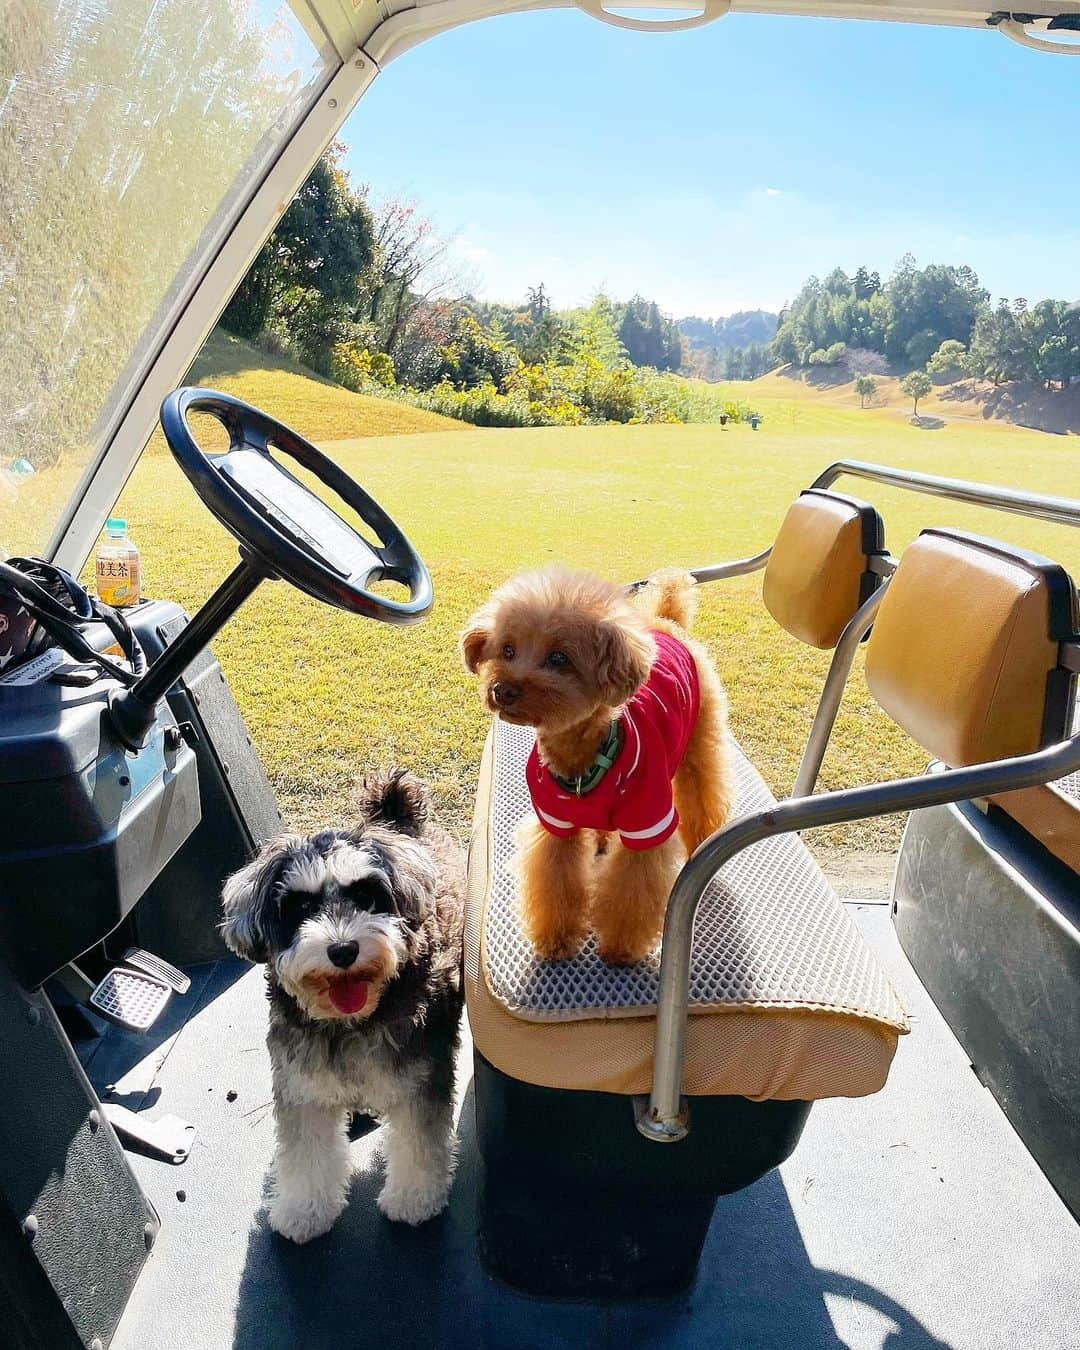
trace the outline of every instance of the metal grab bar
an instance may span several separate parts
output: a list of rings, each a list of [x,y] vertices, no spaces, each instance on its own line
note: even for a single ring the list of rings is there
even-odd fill
[[[860,643],[873,624],[889,583],[887,578],[860,607],[846,625],[836,646],[790,797],[795,798],[811,795],[814,791],[853,663]]]
[[[765,838],[815,827],[874,817],[915,808],[948,803],[1046,783],[1080,769],[1080,735],[1029,755],[813,796],[788,799],[772,808],[734,821],[705,840],[686,863],[675,883],[669,900],[662,941],[653,1077],[648,1109],[639,1113],[635,1124],[643,1136],[655,1142],[676,1142],[689,1132],[688,1110],[681,1096],[687,1033],[691,949],[696,912],[706,888],[719,869],[739,852]]]
[[[689,986],[694,922],[703,893],[718,870],[739,852],[765,838],[819,826],[853,821],[1043,784],[1080,769],[1080,735],[1026,756],[811,796],[859,641],[873,622],[888,582],[864,603],[848,623],[837,646],[804,753],[792,796],[769,810],[731,822],[702,843],[682,868],[670,895],[663,932],[652,1087],[647,1108],[636,1112],[637,1129],[647,1138],[659,1143],[681,1140],[688,1132],[688,1111],[681,1098],[687,1031]],[[902,469],[856,460],[837,460],[814,479],[813,488],[826,488],[845,475],[909,490],[1071,526],[1080,525],[1080,501]],[[772,546],[751,557],[693,570],[699,583],[742,575],[765,566]],[[1067,669],[1078,669],[1076,644],[1062,647],[1063,662]]]
[[[857,477],[904,489],[1068,525],[1080,525],[1080,501],[1064,497],[1024,492],[988,484],[934,475],[856,460],[839,460],[830,465],[811,485],[815,488],[827,488],[839,478],[846,475]]]
[[[769,547],[757,554],[741,559],[725,563],[719,563],[691,570],[691,574],[699,584],[716,580],[726,579],[751,573],[765,567],[772,552],[772,544]]]
[[[842,476],[852,476],[904,489],[1063,524],[1080,525],[1080,501],[1045,494],[1027,493],[994,485],[951,478],[857,460],[837,460],[821,472],[810,487],[827,488]],[[691,573],[699,583],[730,578],[761,570],[769,560],[772,545],[758,553],[742,559],[691,569]]]

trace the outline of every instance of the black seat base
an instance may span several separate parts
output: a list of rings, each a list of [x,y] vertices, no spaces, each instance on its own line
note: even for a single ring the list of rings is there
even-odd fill
[[[754,1101],[734,1096],[695,1098],[691,1101],[692,1130],[684,1141],[666,1146],[649,1142],[635,1130],[632,1098],[616,1094],[559,1090],[523,1083],[502,1074],[477,1051],[474,1055],[474,1083],[480,1171],[478,1202],[479,1245],[484,1263],[493,1274],[522,1291],[545,1297],[603,1300],[676,1294],[693,1281],[717,1197],[746,1187],[787,1159],[798,1142],[812,1103],[799,1101]]]

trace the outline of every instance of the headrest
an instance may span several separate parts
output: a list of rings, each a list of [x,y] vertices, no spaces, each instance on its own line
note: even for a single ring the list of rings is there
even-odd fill
[[[904,553],[881,604],[867,649],[866,676],[871,692],[886,712],[932,755],[954,767],[1024,754],[1068,736],[1075,680],[1059,663],[1059,643],[1074,637],[1074,587],[1067,573],[1057,564],[1025,550],[959,531],[933,529],[924,531]]]
[[[763,600],[773,617],[792,635],[811,646],[832,649],[855,612],[880,584],[883,578],[871,569],[870,558],[884,554],[884,524],[875,507],[848,496],[811,488],[801,494],[789,509],[775,540],[764,575]]]

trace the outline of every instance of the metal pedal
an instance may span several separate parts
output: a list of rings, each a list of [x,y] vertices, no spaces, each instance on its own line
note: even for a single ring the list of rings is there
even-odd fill
[[[173,1115],[164,1115],[152,1121],[116,1103],[103,1102],[103,1110],[123,1144],[137,1149],[175,1165],[184,1163],[189,1155],[196,1132],[195,1125]]]
[[[173,991],[166,982],[142,971],[121,966],[110,970],[89,995],[89,1005],[98,1014],[109,1022],[132,1031],[145,1032],[153,1025],[170,1000]]]
[[[142,949],[131,947],[126,950],[123,957],[124,964],[135,969],[139,970],[164,982],[176,993],[182,995],[187,993],[191,984],[190,978],[172,964],[157,956]]]

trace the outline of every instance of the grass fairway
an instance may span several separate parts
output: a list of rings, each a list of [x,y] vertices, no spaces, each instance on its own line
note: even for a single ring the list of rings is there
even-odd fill
[[[1080,494],[1080,468],[1072,440],[1005,426],[951,423],[937,431],[919,431],[891,412],[849,410],[806,399],[787,415],[762,398],[763,429],[671,426],[480,430],[338,439],[283,406],[276,380],[252,382],[237,374],[231,388],[310,433],[400,521],[432,569],[437,606],[427,623],[410,629],[385,628],[318,605],[282,583],[266,583],[214,644],[292,825],[303,827],[345,819],[349,794],[366,767],[395,760],[431,779],[445,820],[460,829],[466,825],[486,723],[472,683],[460,669],[454,643],[465,618],[491,587],[517,568],[556,559],[629,580],[662,563],[697,564],[756,552],[771,538],[789,502],[830,460],[854,457],[1051,492]],[[731,695],[733,728],[778,794],[789,790],[827,666],[827,654],[806,649],[775,627],[760,604],[760,574],[706,588],[698,631],[709,643]],[[145,593],[172,596],[194,610],[233,565],[236,544],[212,519],[166,453],[144,455],[119,505],[143,551]],[[871,705],[859,664],[822,775],[828,787],[916,772],[927,757]],[[889,546],[897,553],[925,524],[950,524],[1021,542],[1059,559],[1080,576],[1080,540],[1068,530],[894,491],[872,492],[887,518]],[[899,839],[897,820],[838,827],[817,843],[864,849],[891,849]],[[863,488],[853,480],[839,485],[858,494]]]

